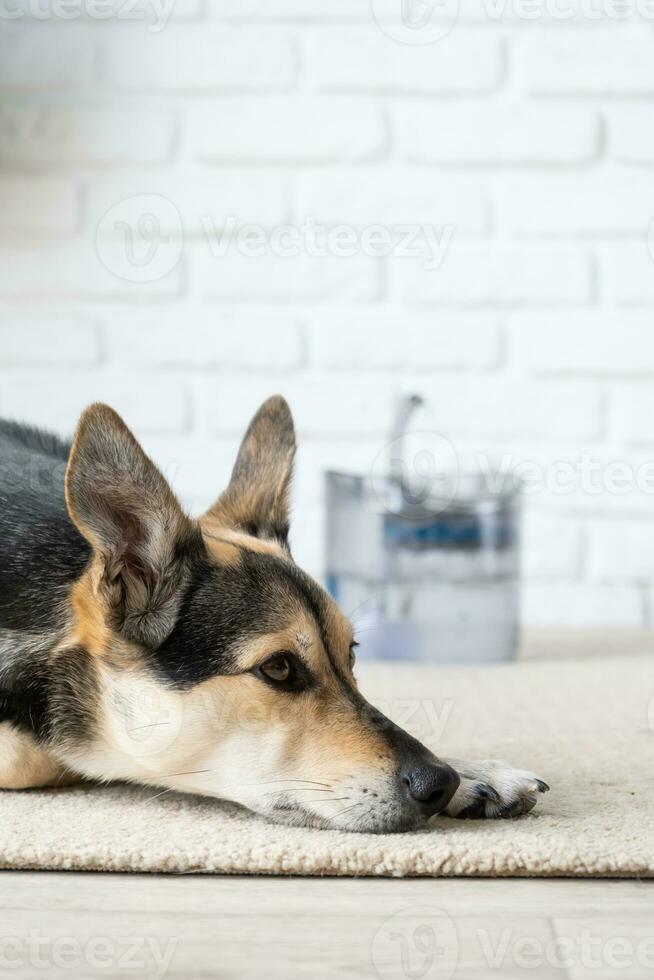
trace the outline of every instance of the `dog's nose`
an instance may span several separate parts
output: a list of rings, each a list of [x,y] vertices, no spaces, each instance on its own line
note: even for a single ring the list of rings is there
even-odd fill
[[[440,763],[421,763],[407,768],[401,775],[409,797],[418,805],[422,813],[429,816],[442,812],[448,804],[459,786],[460,778],[454,769],[447,764]]]

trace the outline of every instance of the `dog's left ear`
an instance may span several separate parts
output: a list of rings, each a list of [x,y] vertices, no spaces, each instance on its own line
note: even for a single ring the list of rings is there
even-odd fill
[[[88,408],[80,419],[71,450],[66,475],[66,502],[71,519],[92,547],[98,575],[97,589],[107,608],[109,625],[127,639],[154,648],[164,641],[175,625],[183,590],[188,578],[188,557],[191,548],[198,540],[198,533],[192,522],[183,512],[168,483],[118,415],[106,405],[96,404]]]
[[[228,487],[210,510],[206,516],[226,526],[260,538],[275,540],[287,548],[289,527],[289,492],[296,446],[295,432],[290,408],[284,398],[277,395],[264,402],[252,420],[241,444]]]

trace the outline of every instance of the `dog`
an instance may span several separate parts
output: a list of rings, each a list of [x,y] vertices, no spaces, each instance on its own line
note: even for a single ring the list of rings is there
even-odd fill
[[[186,516],[167,482],[119,416],[108,405],[94,404],[83,413],[72,442],[14,422],[0,422],[0,789],[58,786],[82,779],[129,782],[229,800],[266,817],[288,824],[376,833],[417,830],[438,814],[460,817],[509,817],[529,812],[547,785],[531,773],[494,761],[469,763],[440,759],[369,704],[359,692],[354,675],[356,643],[351,625],[329,595],[294,563],[289,545],[289,492],[296,441],[290,409],[282,397],[274,396],[263,404],[251,422],[240,447],[228,487],[199,521]]]

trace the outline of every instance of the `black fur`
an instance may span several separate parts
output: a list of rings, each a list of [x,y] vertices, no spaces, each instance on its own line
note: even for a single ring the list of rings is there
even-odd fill
[[[69,519],[64,498],[64,476],[70,445],[54,436],[16,423],[0,421],[0,629],[42,632],[62,629],[62,605],[72,582],[80,577],[90,557],[90,547]]]
[[[48,658],[66,623],[69,588],[83,572],[90,557],[90,548],[69,519],[64,498],[64,476],[70,445],[51,434],[13,422],[0,421],[0,722],[9,721],[43,739],[49,737],[58,719],[68,734],[85,729],[91,704],[88,689],[76,697],[73,689],[88,684],[89,668],[81,651],[71,651],[53,667]],[[67,710],[60,709],[64,693]]]
[[[205,680],[216,674],[228,674],[234,671],[232,652],[236,644],[248,639],[276,631],[285,612],[291,617],[298,608],[308,607],[319,623],[323,617],[321,592],[303,572],[290,562],[273,555],[242,548],[240,564],[216,566],[201,550],[195,556],[190,584],[173,631],[160,647],[151,654],[153,664],[163,678],[176,685],[187,687]]]

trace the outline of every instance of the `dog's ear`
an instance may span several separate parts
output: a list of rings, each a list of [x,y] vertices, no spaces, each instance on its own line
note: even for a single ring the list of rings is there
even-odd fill
[[[73,442],[66,473],[66,502],[71,519],[92,546],[98,569],[97,587],[109,610],[109,625],[130,640],[152,647],[159,645],[170,633],[176,621],[182,591],[188,575],[187,555],[193,542],[198,540],[193,523],[184,514],[169,485],[119,416],[106,405],[96,404],[88,408],[81,417]]]
[[[276,395],[264,402],[251,421],[240,447],[228,487],[206,516],[227,526],[261,538],[275,540],[287,548],[289,525],[289,492],[296,446],[295,432],[290,408],[283,397]]]

